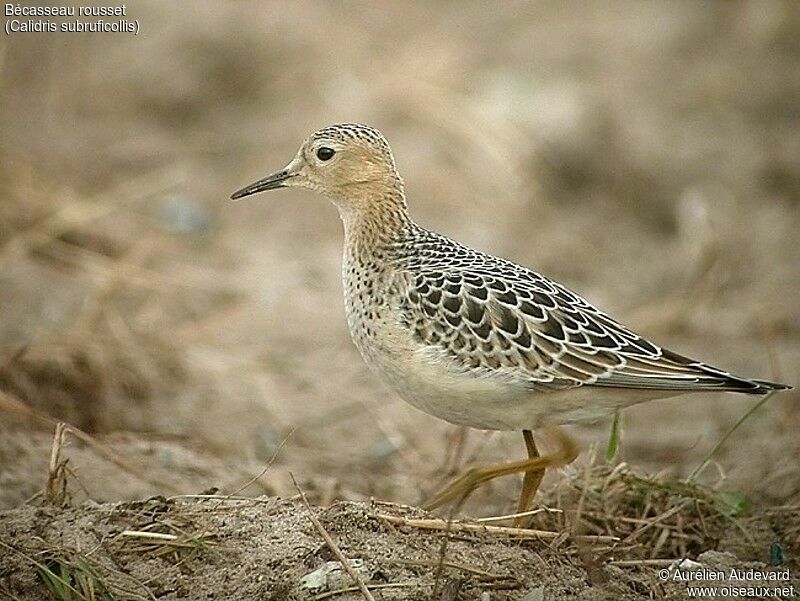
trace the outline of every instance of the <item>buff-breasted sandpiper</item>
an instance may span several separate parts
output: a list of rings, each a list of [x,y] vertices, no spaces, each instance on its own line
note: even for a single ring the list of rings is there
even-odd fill
[[[561,450],[551,455],[539,456],[532,434],[534,428],[593,419],[642,401],[694,392],[727,391],[760,395],[789,386],[741,377],[664,349],[630,330],[560,284],[515,263],[474,250],[416,224],[409,215],[403,184],[386,138],[374,128],[356,123],[324,127],[305,140],[288,166],[232,194],[232,199],[282,187],[306,188],[323,194],[337,207],[344,225],[343,281],[346,315],[352,339],[369,367],[411,405],[449,422],[481,429],[523,431],[529,459],[470,471],[428,502],[430,508],[464,497],[482,482],[510,473],[525,473],[518,509],[527,510],[546,467],[568,463],[578,454],[575,445],[555,427]]]

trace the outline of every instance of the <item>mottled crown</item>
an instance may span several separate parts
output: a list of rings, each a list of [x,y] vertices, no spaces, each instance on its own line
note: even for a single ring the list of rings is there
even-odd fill
[[[388,143],[382,133],[378,130],[374,128],[363,124],[352,123],[338,124],[328,126],[317,131],[311,137],[312,141],[320,138],[339,140],[344,142],[353,140],[357,140],[369,143],[382,149],[388,152],[390,151]]]
[[[320,139],[325,139],[338,141],[343,143],[354,142],[359,142],[376,150],[386,158],[390,165],[394,166],[394,158],[388,143],[386,139],[380,131],[370,126],[356,123],[342,123],[328,126],[317,131],[311,136],[309,141],[313,142]]]

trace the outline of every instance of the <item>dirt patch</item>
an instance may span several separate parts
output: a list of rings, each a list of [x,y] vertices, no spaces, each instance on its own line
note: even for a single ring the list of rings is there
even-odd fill
[[[100,504],[90,501],[75,507],[27,506],[0,513],[0,593],[14,599],[43,599],[53,587],[108,594],[102,599],[362,599],[307,514],[311,510],[377,599],[516,600],[687,598],[687,583],[672,576],[666,582],[658,571],[671,568],[672,560],[691,558],[680,574],[728,573],[733,569],[775,573],[781,579],[766,586],[799,587],[791,578],[799,551],[800,513],[797,506],[754,511],[720,503],[720,494],[709,489],[634,475],[623,464],[614,469],[600,465],[562,480],[544,496],[557,504],[544,506],[532,518],[534,528],[514,528],[501,521],[447,521],[414,508],[381,502],[340,502],[326,508],[305,506],[298,498],[201,496],[155,497],[144,501]],[[710,581],[700,578],[695,584],[748,586],[748,582]],[[596,503],[605,503],[609,513],[603,513]]]

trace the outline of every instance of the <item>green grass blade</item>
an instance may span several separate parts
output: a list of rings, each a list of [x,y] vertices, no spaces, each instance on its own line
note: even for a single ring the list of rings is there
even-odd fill
[[[605,458],[607,463],[611,463],[615,461],[619,452],[621,433],[621,423],[620,425],[621,414],[619,410],[616,410],[614,414],[606,450]]]
[[[716,453],[721,449],[733,433],[763,405],[773,396],[776,391],[772,390],[757,402],[746,412],[742,416],[721,438],[703,460],[688,477],[689,482],[694,480],[708,464]]]

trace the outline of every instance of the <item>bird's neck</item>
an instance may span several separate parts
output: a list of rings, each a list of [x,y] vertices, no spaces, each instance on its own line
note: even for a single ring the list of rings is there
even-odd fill
[[[357,257],[366,258],[397,243],[407,236],[413,225],[409,214],[402,183],[399,179],[380,186],[355,185],[348,187],[345,197],[336,202],[345,230],[345,251]]]

